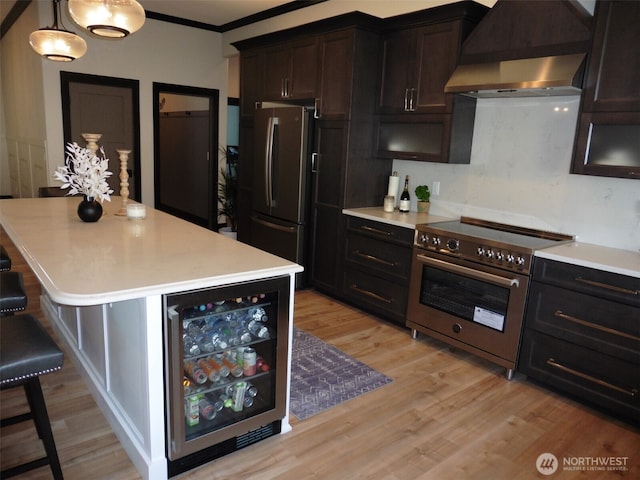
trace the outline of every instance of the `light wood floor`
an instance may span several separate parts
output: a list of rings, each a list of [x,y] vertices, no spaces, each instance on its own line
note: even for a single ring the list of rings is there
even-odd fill
[[[526,381],[520,374],[511,382],[505,381],[503,369],[459,351],[454,353],[442,343],[423,337],[414,342],[408,332],[311,290],[296,294],[295,324],[394,379],[391,384],[300,422],[292,417],[293,432],[271,438],[177,477],[192,480],[229,479],[366,479],[503,480],[540,478],[567,479],[640,478],[640,435],[637,430]],[[63,370],[41,378],[65,478],[87,480],[140,478],[67,356]],[[564,457],[627,457],[627,471],[601,472],[560,470],[552,476],[541,476],[534,467],[538,455],[550,451],[562,462]],[[2,429],[0,440],[1,464],[5,467],[38,455],[42,450],[34,432],[23,424]],[[14,261],[14,270],[24,271],[29,301],[28,311],[47,323],[38,305],[39,284],[3,231],[0,239]],[[19,388],[0,393],[0,413],[5,417],[26,405]],[[19,478],[26,479],[50,479],[50,470],[45,467]]]

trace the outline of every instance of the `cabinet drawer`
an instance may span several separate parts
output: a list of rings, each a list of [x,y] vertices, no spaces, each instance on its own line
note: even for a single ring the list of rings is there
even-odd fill
[[[533,278],[538,281],[559,286],[579,292],[635,306],[640,308],[640,279],[627,276],[561,262],[546,259],[536,258],[534,263]]]
[[[346,260],[377,272],[385,276],[391,276],[395,277],[407,284],[411,268],[412,248],[398,245],[391,245],[387,242],[377,239],[351,233],[347,235],[346,247],[345,254]]]
[[[640,308],[595,297],[585,294],[552,286],[535,281],[531,284],[526,317],[526,327],[611,355],[640,364],[640,312]]]
[[[389,281],[353,268],[345,268],[343,289],[347,298],[380,316],[390,318],[404,326],[407,307],[408,291],[408,287],[397,282]]]
[[[562,390],[586,402],[598,405],[617,415],[630,419],[637,423],[640,419],[640,404],[638,364],[629,362],[540,333],[529,329],[525,329],[519,363],[519,370],[530,377]]]
[[[397,226],[350,216],[347,216],[347,227],[348,231],[362,234],[373,238],[377,238],[388,242],[401,244],[412,248],[414,237],[414,229]]]

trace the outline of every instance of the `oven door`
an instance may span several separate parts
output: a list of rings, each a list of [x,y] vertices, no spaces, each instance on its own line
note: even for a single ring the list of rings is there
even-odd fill
[[[515,367],[521,334],[528,283],[527,276],[494,268],[420,249],[414,248],[407,320],[408,327],[462,348],[511,369]]]

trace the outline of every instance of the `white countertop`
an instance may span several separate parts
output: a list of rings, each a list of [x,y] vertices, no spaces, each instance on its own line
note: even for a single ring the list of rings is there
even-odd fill
[[[625,250],[578,242],[565,244],[540,250],[535,253],[536,256],[601,270],[640,278],[640,252]],[[342,210],[344,214],[372,220],[408,228],[414,229],[417,224],[430,223],[453,220],[452,218],[414,212],[400,213],[397,209],[392,213],[384,212],[383,207],[366,207]]]
[[[57,303],[77,306],[98,304],[226,284],[303,271],[301,266],[149,207],[146,208],[146,219],[130,220],[125,216],[113,215],[121,206],[121,197],[112,197],[112,201],[103,203],[104,215],[97,223],[84,223],[78,217],[76,211],[80,198],[76,197],[0,199],[0,223],[26,260],[51,298]]]
[[[437,216],[423,213],[419,213],[412,211],[406,213],[402,213],[396,208],[393,213],[389,212],[384,212],[383,207],[368,207],[348,209],[343,209],[343,214],[349,215],[407,228],[414,229],[417,224],[432,223],[442,221],[454,220],[452,218]]]
[[[601,270],[616,273],[633,277],[640,278],[640,252],[636,252],[590,244],[578,242],[574,242],[539,250],[535,254],[535,256]]]

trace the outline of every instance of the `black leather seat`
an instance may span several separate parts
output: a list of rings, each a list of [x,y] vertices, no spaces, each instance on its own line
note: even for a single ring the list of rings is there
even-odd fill
[[[13,271],[7,272],[0,272],[0,316],[7,316],[19,311],[25,310],[27,303],[27,297],[24,288],[22,273]]]
[[[8,271],[11,270],[11,259],[8,254],[4,248],[4,247],[0,246],[0,272]]]
[[[5,389],[23,386],[30,408],[29,412],[1,420],[0,428],[33,419],[38,434],[44,445],[46,456],[27,463],[9,468],[0,472],[0,478],[8,478],[49,464],[55,480],[63,479],[62,472],[40,383],[39,376],[61,369],[63,364],[63,353],[37,319],[31,315],[23,314],[0,318],[0,389]]]

